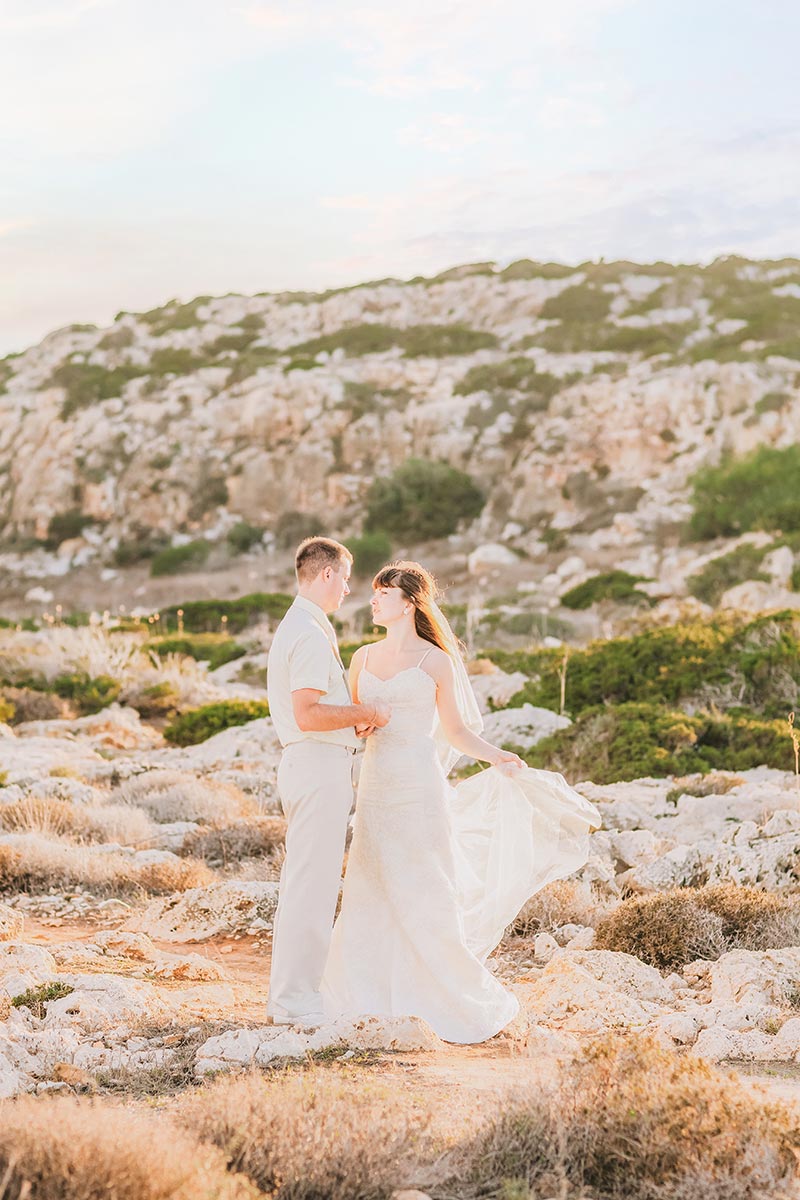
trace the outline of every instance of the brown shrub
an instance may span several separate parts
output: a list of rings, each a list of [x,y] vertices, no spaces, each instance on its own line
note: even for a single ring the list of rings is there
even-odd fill
[[[180,853],[201,858],[213,865],[224,867],[243,859],[263,857],[272,853],[285,842],[286,822],[282,817],[263,816],[227,824],[217,823],[189,832],[184,840]]]
[[[667,794],[667,801],[671,803],[677,802],[681,795],[687,794],[696,797],[704,797],[710,795],[724,795],[746,781],[741,775],[720,771],[712,771],[705,775],[692,775],[675,778],[674,785]]]
[[[426,1124],[408,1103],[376,1083],[317,1068],[293,1075],[222,1078],[182,1104],[178,1114],[199,1138],[212,1142],[226,1154],[232,1170],[245,1173],[274,1200],[385,1200],[411,1173],[411,1157]]]
[[[214,882],[216,876],[203,861],[186,859],[178,862],[170,860],[161,861],[139,867],[137,871],[137,881],[146,891],[157,894],[169,894],[197,887],[204,887]]]
[[[677,969],[697,958],[714,959],[733,948],[756,949],[779,948],[797,944],[800,927],[800,901],[732,884],[725,884],[702,888],[677,888],[645,897],[630,897],[597,925],[596,945],[600,948],[628,953],[659,969]]]
[[[127,1200],[247,1200],[258,1195],[245,1180],[226,1174],[222,1156],[161,1116],[153,1117],[71,1098],[45,1099],[25,1096],[0,1104],[0,1196],[5,1200]]]
[[[527,901],[510,928],[510,934],[520,937],[529,937],[543,931],[550,931],[564,924],[573,923],[594,927],[617,903],[615,899],[604,896],[589,882],[577,880],[560,880],[547,885]]]
[[[68,718],[74,715],[74,707],[66,700],[52,692],[41,691],[30,688],[9,686],[2,689],[0,696],[14,705],[14,713],[9,723],[15,726],[24,722]]]
[[[752,1200],[773,1198],[795,1177],[800,1134],[797,1117],[781,1105],[768,1102],[742,1087],[741,1083],[691,1055],[679,1056],[645,1037],[609,1035],[590,1045],[550,1091],[538,1089],[507,1104],[461,1148],[451,1180],[433,1191],[437,1197],[561,1196],[594,1195],[630,1200]]]

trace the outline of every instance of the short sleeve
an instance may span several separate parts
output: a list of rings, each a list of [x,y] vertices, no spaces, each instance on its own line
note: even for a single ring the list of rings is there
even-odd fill
[[[308,688],[327,693],[329,686],[330,659],[332,652],[323,631],[309,630],[300,634],[290,651],[288,660],[290,692]]]

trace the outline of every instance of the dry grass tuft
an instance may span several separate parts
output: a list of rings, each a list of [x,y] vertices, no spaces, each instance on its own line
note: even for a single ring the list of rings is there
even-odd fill
[[[179,1109],[179,1116],[200,1138],[215,1143],[227,1156],[232,1170],[247,1174],[262,1191],[277,1200],[387,1200],[395,1189],[403,1186],[413,1172],[411,1162],[427,1123],[410,1105],[378,1083],[314,1067],[296,1075],[264,1076],[257,1074],[220,1079],[188,1099]]]
[[[233,785],[214,780],[200,779],[188,773],[168,770],[153,770],[128,780],[112,793],[111,800],[116,803],[130,805],[144,810],[155,821],[165,823],[180,821],[219,822],[256,814],[255,802]]]
[[[185,859],[178,861],[166,860],[139,867],[137,874],[137,883],[151,894],[169,894],[194,888],[208,886],[215,881],[216,876],[203,861],[192,859]]]
[[[800,943],[800,900],[733,884],[696,888],[677,888],[646,897],[630,897],[597,925],[596,944],[600,948],[628,953],[659,969],[677,969],[698,958],[713,960],[729,950],[739,948],[753,950],[776,949]]]
[[[264,816],[227,824],[217,823],[191,832],[185,837],[180,853],[204,859],[214,867],[226,867],[243,859],[259,858],[272,854],[284,843],[287,822],[281,817]]]
[[[0,1104],[0,1200],[124,1200],[248,1200],[258,1195],[246,1181],[226,1173],[222,1156],[196,1141],[189,1133],[163,1118],[140,1114],[73,1098],[45,1099],[25,1096]]]
[[[0,844],[0,889],[33,892],[47,892],[83,887],[102,895],[129,895],[143,892],[168,893],[206,885],[214,880],[214,875],[204,863],[195,860],[167,861],[139,865],[130,856],[117,852],[94,851],[90,848],[46,837],[38,833],[24,833],[14,836],[14,840]]]
[[[705,775],[693,775],[675,778],[674,785],[667,794],[667,802],[674,803],[684,794],[696,797],[703,797],[711,795],[722,795],[745,783],[745,779],[741,775],[720,771],[712,771]]]
[[[538,1089],[509,1103],[454,1155],[455,1168],[448,1182],[432,1191],[437,1200],[475,1200],[479,1197],[598,1196],[629,1200],[772,1200],[795,1178],[800,1131],[797,1117],[782,1105],[766,1102],[705,1062],[690,1055],[678,1056],[646,1037],[610,1035],[589,1046],[549,1093]]]
[[[510,928],[509,933],[517,937],[531,937],[543,931],[551,931],[562,925],[573,923],[592,927],[614,909],[618,901],[604,895],[588,881],[574,880],[561,880],[547,885],[527,901]]]
[[[27,796],[17,802],[0,807],[0,829],[10,832],[37,832],[58,837],[67,835],[79,842],[100,842],[113,841],[128,845],[147,840],[152,833],[152,827],[146,813],[120,805],[111,805],[99,808],[84,807],[50,797]]]
[[[38,721],[69,718],[75,715],[74,707],[66,700],[51,692],[46,692],[27,687],[5,687],[0,690],[0,697],[14,705],[14,714],[9,724],[16,725],[31,721]]]

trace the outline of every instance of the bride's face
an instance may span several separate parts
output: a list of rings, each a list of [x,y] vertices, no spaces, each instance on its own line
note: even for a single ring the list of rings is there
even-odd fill
[[[410,602],[403,592],[399,587],[380,586],[374,590],[371,602],[373,621],[376,625],[388,626],[396,621],[407,617],[405,609],[410,608]]]

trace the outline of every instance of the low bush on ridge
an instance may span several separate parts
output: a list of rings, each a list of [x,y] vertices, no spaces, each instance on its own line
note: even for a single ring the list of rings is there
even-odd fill
[[[647,703],[672,706],[709,703],[724,709],[736,706],[761,716],[780,717],[800,705],[800,614],[793,610],[761,616],[744,624],[731,619],[679,624],[645,630],[632,636],[596,641],[569,654],[566,682],[566,709],[574,717],[599,704]],[[481,651],[506,671],[518,670],[532,678],[510,701],[511,707],[527,703],[559,710],[563,653],[562,648],[524,652],[491,650]]]
[[[752,888],[727,883],[703,888],[676,888],[649,896],[628,898],[599,922],[596,928],[596,944],[598,948],[630,954],[659,969],[677,970],[698,958],[713,960],[732,949],[765,950],[797,945],[800,934],[800,900],[790,896],[784,897]]]
[[[175,718],[164,730],[164,737],[170,744],[178,746],[188,746],[204,741],[224,729],[245,724],[251,721],[269,716],[269,707],[265,701],[245,701],[232,700],[213,703],[187,710]]]
[[[609,783],[651,776],[683,775],[717,770],[740,771],[763,765],[791,771],[794,759],[785,721],[706,713],[691,715],[659,705],[642,703],[626,703],[586,709],[570,726],[544,738],[529,750],[518,750],[531,766],[559,771],[572,781],[590,779],[596,783]]]

